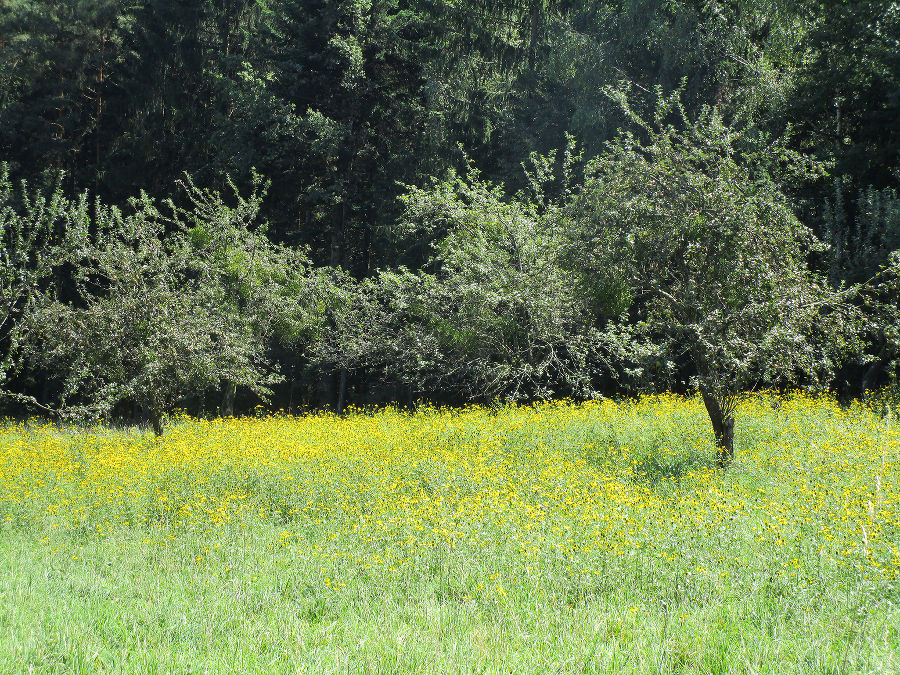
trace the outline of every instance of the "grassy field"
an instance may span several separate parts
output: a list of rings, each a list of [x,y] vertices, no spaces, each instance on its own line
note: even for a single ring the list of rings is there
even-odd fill
[[[710,425],[698,400],[664,397],[626,403],[556,404],[524,408],[364,413],[215,421],[177,420],[162,439],[137,433],[10,426],[0,430],[0,672],[575,673],[900,673],[900,434],[896,424],[859,406],[843,409],[830,400],[798,396],[780,402],[760,395],[739,408],[736,463],[725,473],[714,470]]]

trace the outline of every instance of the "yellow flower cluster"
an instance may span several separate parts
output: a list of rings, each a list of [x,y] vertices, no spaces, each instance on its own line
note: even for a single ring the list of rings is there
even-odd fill
[[[613,572],[639,560],[641,570],[683,570],[685,575],[728,577],[750,566],[813,585],[818,575],[849,569],[871,579],[892,580],[900,569],[900,431],[889,421],[858,405],[844,409],[828,398],[754,396],[743,401],[738,411],[737,462],[726,472],[715,470],[709,422],[699,400],[666,395],[627,402],[555,403],[528,407],[488,408],[357,411],[342,417],[327,414],[205,421],[177,418],[163,437],[98,429],[78,431],[9,424],[0,437],[0,527],[77,530],[85,537],[150,526],[211,531],[265,520],[281,534],[271,544],[294,556],[341,558],[360,569],[402,570],[424,565],[433,550],[455,550],[468,557],[502,555],[525,575],[552,564],[569,573],[600,574]]]

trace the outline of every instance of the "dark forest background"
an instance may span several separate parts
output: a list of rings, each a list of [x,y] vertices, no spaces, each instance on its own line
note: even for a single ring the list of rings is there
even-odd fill
[[[264,399],[274,409],[431,400],[447,403],[625,393],[651,388],[689,390],[704,373],[704,357],[652,325],[625,347],[623,332],[656,320],[624,273],[601,274],[581,253],[601,244],[585,235],[585,196],[623,174],[609,154],[627,129],[644,148],[654,147],[686,170],[709,176],[708,161],[670,151],[686,131],[724,126],[733,133],[725,146],[698,140],[697,147],[736,162],[745,185],[759,186],[762,172],[782,205],[821,242],[803,253],[804,264],[837,292],[877,278],[900,243],[900,3],[882,0],[280,0],[0,0],[0,158],[3,162],[5,400],[12,413],[70,410],[127,418],[155,417],[177,405],[199,414],[247,411]],[[852,396],[896,377],[896,337],[891,315],[868,310],[868,300],[897,304],[890,286],[840,300],[856,308],[853,333],[819,385]],[[758,386],[799,387],[814,381],[801,369],[758,378]],[[654,118],[661,137],[633,123]],[[608,209],[590,222],[606,222],[617,213]],[[660,115],[660,101],[678,101]],[[756,200],[762,187],[740,193]]]

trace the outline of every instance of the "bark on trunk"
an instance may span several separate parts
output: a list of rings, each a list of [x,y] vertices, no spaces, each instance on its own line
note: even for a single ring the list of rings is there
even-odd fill
[[[162,436],[164,431],[163,422],[163,417],[162,412],[151,410],[148,414],[153,432],[158,437]]]
[[[735,420],[733,411],[727,409],[714,393],[705,388],[701,388],[701,393],[713,427],[717,450],[717,463],[720,468],[726,468],[734,458],[734,434]]]
[[[236,392],[236,384],[230,382],[225,385],[222,402],[222,416],[234,416],[234,407]]]

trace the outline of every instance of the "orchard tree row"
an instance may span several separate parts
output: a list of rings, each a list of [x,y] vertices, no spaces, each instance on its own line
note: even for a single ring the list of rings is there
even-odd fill
[[[900,2],[840,0],[651,0],[568,2],[362,1],[4,0],[0,4],[0,192],[3,391],[9,410],[74,418],[145,419],[161,432],[165,414],[179,406],[201,414],[243,412],[261,401],[284,409],[433,399],[442,402],[531,400],[667,389],[701,391],[724,457],[730,453],[737,394],[764,386],[834,388],[853,395],[896,378],[898,350],[897,252],[900,237]]]
[[[558,396],[593,398],[605,392],[698,388],[707,407],[724,466],[733,455],[734,413],[740,394],[761,387],[830,386],[842,364],[872,360],[873,346],[896,358],[900,344],[900,251],[893,251],[876,274],[862,283],[833,285],[813,261],[830,251],[795,215],[775,175],[794,177],[817,167],[778,145],[751,143],[752,153],[740,148],[747,140],[710,107],[691,122],[677,94],[659,97],[651,118],[644,120],[629,107],[627,92],[610,91],[631,119],[636,132],[622,132],[598,157],[582,163],[571,138],[562,155],[533,155],[525,171],[527,187],[511,196],[485,180],[475,167],[405,190],[397,230],[422,243],[426,261],[417,271],[400,265],[357,280],[337,267],[312,265],[306,251],[271,242],[259,217],[265,187],[258,178],[248,197],[232,185],[229,197],[196,186],[188,176],[180,184],[182,206],[141,195],[121,210],[83,195],[68,200],[59,186],[51,192],[11,186],[6,169],[0,176],[0,228],[5,244],[2,273],[5,398],[64,419],[145,418],[162,434],[165,415],[179,406],[232,415],[238,388],[269,402],[277,385],[289,378],[290,403],[297,385],[337,379],[334,405],[341,411],[351,391],[357,400],[532,401]],[[30,376],[43,380],[41,398],[14,388]]]

